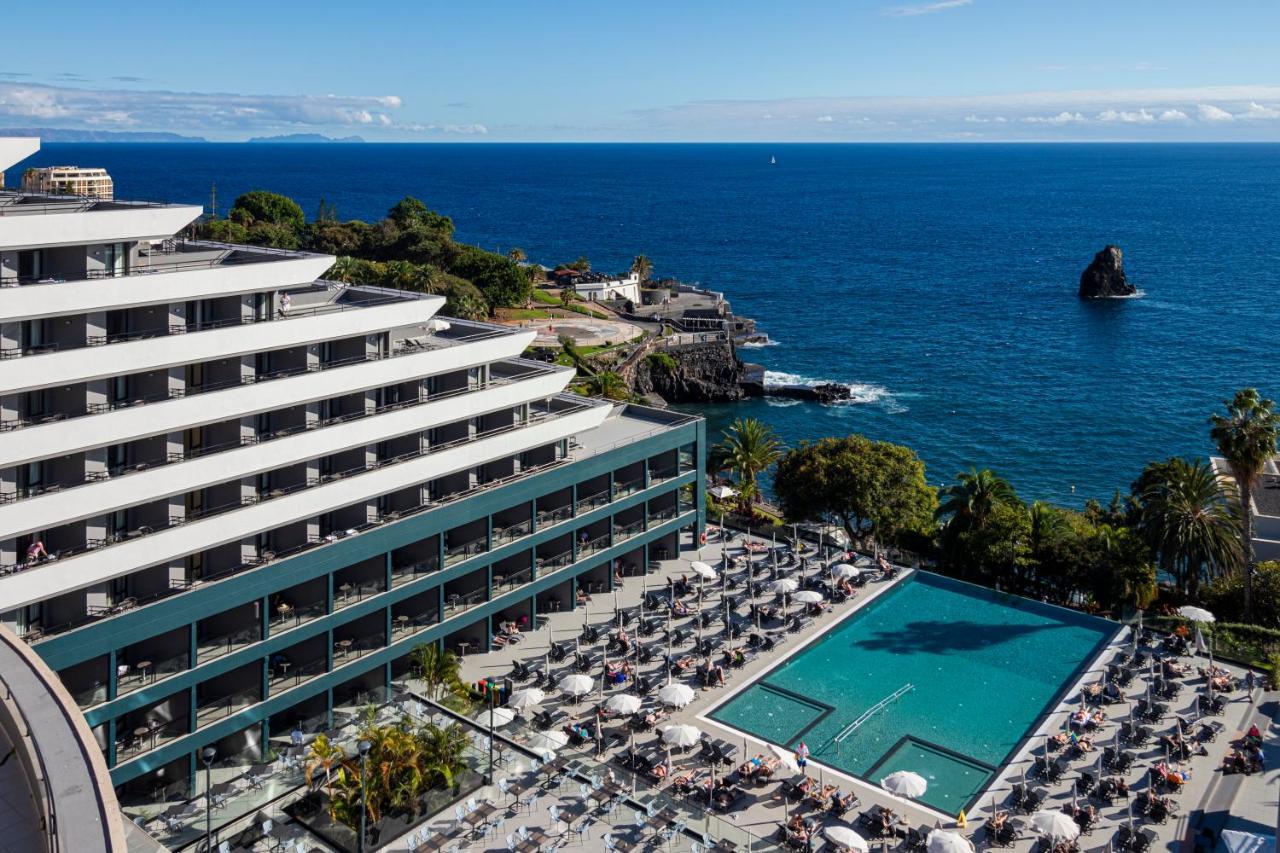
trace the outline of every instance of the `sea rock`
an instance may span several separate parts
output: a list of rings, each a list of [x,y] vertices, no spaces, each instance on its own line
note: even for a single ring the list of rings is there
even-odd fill
[[[632,387],[634,392],[641,395],[655,393],[669,403],[721,403],[741,400],[746,395],[740,384],[745,367],[729,341],[713,341],[663,349],[664,353],[672,357],[675,364],[674,370],[644,358],[636,366]]]
[[[1097,254],[1081,276],[1079,287],[1079,297],[1083,299],[1110,298],[1129,296],[1137,292],[1136,287],[1128,280],[1123,268],[1123,256],[1120,247],[1108,245]]]

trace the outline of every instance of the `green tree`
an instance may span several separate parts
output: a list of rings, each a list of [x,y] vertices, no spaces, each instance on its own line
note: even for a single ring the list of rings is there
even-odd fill
[[[937,501],[936,491],[926,483],[924,465],[909,448],[885,442],[872,441],[860,434],[840,438],[825,438],[815,442],[807,442],[787,452],[777,463],[773,488],[786,517],[793,520],[831,520],[842,525],[851,538],[857,539],[870,531],[880,540],[894,542],[904,532],[923,534],[929,531]]]
[[[1222,479],[1204,460],[1187,461],[1173,458],[1148,465],[1137,483],[1144,489],[1136,498],[1139,508],[1137,529],[1155,556],[1160,568],[1173,577],[1182,591],[1195,596],[1202,578],[1214,578],[1238,568],[1242,562],[1238,503],[1232,489],[1225,488]]]
[[[758,495],[758,477],[776,463],[783,453],[783,447],[771,427],[754,418],[738,418],[722,434],[722,439],[712,450],[714,470],[733,472],[737,480],[743,509],[749,513]]]
[[[514,247],[507,252],[508,258],[517,263],[521,263],[527,260],[527,256],[524,250],[519,247]]]
[[[1280,432],[1280,416],[1274,410],[1274,401],[1260,398],[1257,390],[1249,388],[1238,391],[1232,400],[1226,402],[1226,414],[1212,414],[1210,436],[1229,466],[1239,494],[1241,530],[1241,568],[1243,575],[1244,621],[1252,621],[1251,593],[1254,556],[1252,541],[1253,532],[1252,497],[1253,489],[1265,465],[1276,453],[1277,437]]]
[[[570,269],[579,272],[589,272],[591,268],[591,262],[584,256],[580,256],[574,261],[567,264],[561,265],[561,269]]]
[[[943,565],[962,575],[985,570],[983,553],[994,547],[991,534],[983,528],[1001,507],[1016,507],[1018,516],[1027,524],[1027,540],[1022,547],[1030,546],[1030,519],[1009,482],[988,469],[972,468],[958,476],[956,483],[943,490],[934,517],[943,522],[940,540]],[[1009,570],[1021,575],[1016,559],[1006,560]],[[1009,529],[1012,524],[1012,517],[1002,517],[1002,526]]]
[[[560,299],[562,306],[566,308],[570,307],[577,297],[576,291],[570,286],[566,286],[561,290]]]
[[[649,258],[643,254],[635,256],[630,268],[630,272],[636,274],[642,284],[649,280],[653,271],[653,265]]]
[[[421,679],[427,686],[429,698],[438,699],[445,693],[466,692],[460,678],[460,662],[454,651],[442,649],[437,643],[425,643],[414,647],[411,652],[411,660]]]
[[[505,307],[515,307],[525,304],[530,298],[532,291],[530,279],[518,265],[511,259],[470,246],[460,247],[450,267],[451,272],[473,282],[492,308]]]
[[[631,392],[626,382],[621,375],[613,371],[601,371],[590,378],[590,389],[594,395],[617,401],[625,401],[631,398]]]
[[[1251,592],[1253,596],[1251,602],[1256,624],[1273,629],[1280,629],[1280,561],[1264,561],[1255,565]],[[1202,592],[1202,598],[1205,604],[1215,615],[1220,622],[1240,622],[1244,615],[1243,573],[1234,573],[1214,579]]]
[[[235,200],[230,215],[235,220],[239,216],[247,216],[250,221],[265,223],[281,226],[296,233],[301,230],[305,223],[305,216],[301,208],[296,202],[284,195],[262,190],[256,190],[241,195]]]

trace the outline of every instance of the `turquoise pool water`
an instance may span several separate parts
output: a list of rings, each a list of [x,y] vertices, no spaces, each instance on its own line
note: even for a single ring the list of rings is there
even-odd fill
[[[788,749],[804,740],[814,759],[873,782],[898,769],[914,770],[930,781],[923,803],[953,815],[968,804],[1037,721],[1113,633],[1115,626],[1102,620],[918,571],[712,713],[712,718]],[[867,710],[909,683],[912,687],[836,745],[834,738]]]

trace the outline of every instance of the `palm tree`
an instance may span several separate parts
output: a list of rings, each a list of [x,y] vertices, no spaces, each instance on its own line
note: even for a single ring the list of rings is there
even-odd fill
[[[1240,497],[1244,620],[1252,621],[1251,615],[1254,554],[1252,543],[1252,491],[1265,465],[1276,453],[1277,438],[1280,433],[1280,416],[1275,412],[1273,400],[1260,398],[1256,389],[1239,390],[1232,400],[1226,402],[1226,414],[1212,414],[1210,435],[1231,470]]]
[[[435,643],[417,645],[411,652],[413,664],[419,669],[421,679],[427,684],[430,698],[437,700],[440,696],[443,688],[456,693],[462,690],[460,675],[460,663],[455,653],[449,650],[445,650]]]
[[[635,257],[630,268],[630,272],[636,274],[642,284],[648,281],[652,274],[653,270],[652,262],[646,256],[642,254]]]
[[[334,745],[325,734],[319,734],[312,742],[309,749],[307,761],[304,767],[304,775],[309,785],[314,784],[314,777],[321,770],[324,774],[324,785],[329,796],[333,797],[334,771],[341,768],[346,756],[341,747]]]
[[[518,247],[513,247],[507,254],[511,260],[517,263],[522,263],[527,259],[527,255],[523,249]]]
[[[1138,530],[1154,553],[1161,568],[1175,578],[1180,588],[1195,596],[1202,575],[1217,576],[1237,568],[1241,562],[1238,508],[1233,489],[1203,460],[1172,459],[1166,462],[1150,465],[1144,475],[1145,484],[1139,498],[1140,505]]]
[[[1019,502],[1012,485],[1002,477],[988,469],[971,468],[969,472],[964,472],[959,475],[956,483],[946,488],[941,495],[943,499],[935,512],[935,519],[947,519],[946,528],[959,531],[981,527],[996,506],[1003,503],[1012,504]]]
[[[722,433],[724,439],[712,449],[713,461],[716,470],[729,470],[735,474],[744,511],[749,513],[758,491],[758,476],[780,460],[784,448],[771,427],[754,418],[741,418],[734,421],[728,429]]]

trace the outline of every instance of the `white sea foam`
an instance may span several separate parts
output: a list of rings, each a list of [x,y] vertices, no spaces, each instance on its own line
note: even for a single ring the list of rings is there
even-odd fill
[[[766,347],[777,346],[781,343],[780,342],[772,338],[765,341],[751,341],[743,343],[737,346],[740,349],[762,349]]]
[[[832,405],[857,405],[878,404],[887,412],[896,414],[908,411],[907,407],[888,389],[882,386],[870,383],[842,382],[835,380],[809,377],[804,375],[772,370],[766,370],[764,374],[764,386],[788,385],[813,387],[824,384],[840,384],[849,388],[850,396],[847,400],[834,401]]]

